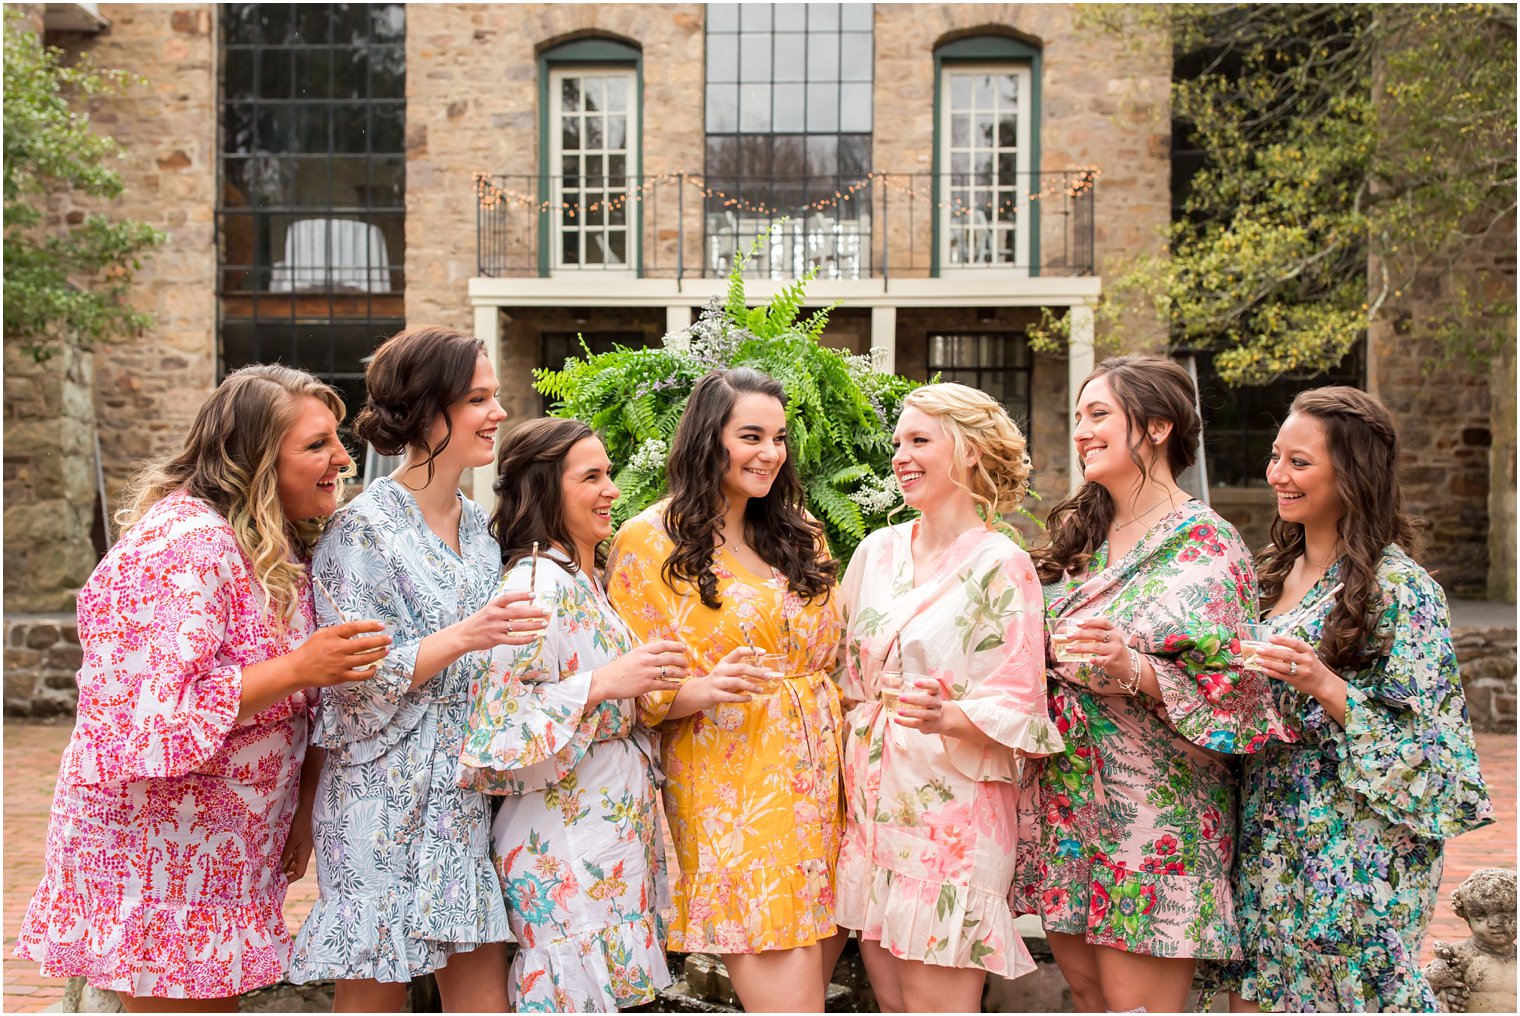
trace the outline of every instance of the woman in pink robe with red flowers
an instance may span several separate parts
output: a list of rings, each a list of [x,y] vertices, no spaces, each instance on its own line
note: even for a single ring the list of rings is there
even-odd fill
[[[144,472],[122,521],[129,526],[78,596],[78,626],[83,653],[77,723],[61,764],[47,840],[45,873],[20,929],[16,955],[41,961],[45,977],[83,976],[97,988],[118,991],[128,1011],[236,1011],[238,994],[280,981],[291,945],[281,912],[288,881],[303,874],[310,852],[310,835],[289,836],[299,803],[309,809],[313,787],[301,781],[314,686],[363,680],[388,650],[379,622],[357,620],[316,631],[309,578],[303,562],[322,519],[335,510],[338,477],[351,463],[335,431],[344,411],[336,392],[301,370],[259,365],[232,373],[203,406],[179,455]]]

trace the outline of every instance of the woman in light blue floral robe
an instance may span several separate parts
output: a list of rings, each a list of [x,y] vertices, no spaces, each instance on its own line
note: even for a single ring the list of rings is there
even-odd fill
[[[635,695],[676,688],[686,671],[684,647],[663,639],[640,647],[609,601],[598,572],[598,548],[611,534],[610,506],[618,494],[603,447],[587,426],[575,420],[547,419],[522,423],[503,443],[494,530],[509,566],[502,589],[530,592],[551,614],[545,635],[530,646],[498,647],[474,686],[459,770],[461,784],[504,797],[491,830],[492,846],[513,932],[520,943],[509,977],[512,1007],[519,1012],[607,1012],[649,1002],[671,979],[665,955],[668,888],[656,807],[657,757],[651,732],[637,722]]]
[[[383,344],[365,373],[369,398],[354,430],[383,453],[409,456],[394,476],[373,478],[365,491],[334,516],[313,556],[317,610],[325,625],[347,618],[379,619],[394,626],[392,651],[371,680],[324,691],[314,742],[325,749],[312,820],[320,898],[299,933],[289,976],[294,983],[336,978],[338,1010],[400,1011],[411,978],[434,972],[448,1010],[502,1010],[507,1006],[505,945],[510,933],[489,853],[489,799],[455,784],[471,680],[497,643],[527,643],[544,618],[525,596],[491,598],[500,573],[500,555],[482,509],[457,491],[463,469],[491,462],[495,428],[505,416],[496,398],[495,374],[478,341],[437,327],[403,332]]]
[[[1260,654],[1261,669],[1272,677],[1279,709],[1302,736],[1299,744],[1275,744],[1245,762],[1236,892],[1245,962],[1214,972],[1212,980],[1238,990],[1233,1004],[1241,1011],[1436,1011],[1436,999],[1419,966],[1420,947],[1441,883],[1443,840],[1492,822],[1492,809],[1478,766],[1442,590],[1400,547],[1415,536],[1398,488],[1398,447],[1392,417],[1378,400],[1353,388],[1322,388],[1300,394],[1280,430],[1267,475],[1279,498],[1272,545],[1261,557],[1262,603],[1277,634]]]

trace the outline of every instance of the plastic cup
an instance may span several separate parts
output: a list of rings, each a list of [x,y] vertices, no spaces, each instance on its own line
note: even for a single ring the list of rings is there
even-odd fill
[[[1276,629],[1270,624],[1257,622],[1245,624],[1245,637],[1240,641],[1242,666],[1246,670],[1262,670],[1259,661],[1260,650],[1273,646],[1270,640]]]
[[[899,699],[903,689],[904,675],[900,670],[883,670],[878,675],[879,696],[883,704],[883,710],[890,719],[898,715]]]
[[[762,690],[753,694],[753,698],[766,698],[772,696],[780,689],[781,683],[787,675],[787,659],[784,653],[773,652],[764,652],[752,657],[752,664],[767,672],[767,677],[758,681]]]
[[[382,621],[384,628],[383,632],[365,632],[352,638],[366,638],[381,634],[388,636],[392,641],[392,646],[386,648],[393,648],[396,632],[396,626],[393,622]],[[352,669],[359,671],[367,671],[377,668],[380,661],[376,661],[371,663],[358,666]]]
[[[1079,631],[1081,624],[1080,619],[1070,618],[1054,618],[1047,620],[1047,628],[1051,642],[1053,658],[1059,663],[1077,663],[1086,661],[1093,654],[1069,648],[1073,641],[1081,641]]]

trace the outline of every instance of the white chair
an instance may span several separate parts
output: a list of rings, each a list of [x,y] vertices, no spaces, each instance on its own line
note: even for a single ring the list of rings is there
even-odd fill
[[[304,219],[292,222],[285,236],[284,259],[273,264],[269,289],[273,292],[305,292],[332,289],[365,292],[388,292],[391,288],[388,252],[383,232],[378,226],[351,219]]]

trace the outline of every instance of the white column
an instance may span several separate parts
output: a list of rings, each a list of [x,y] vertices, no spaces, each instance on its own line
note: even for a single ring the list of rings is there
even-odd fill
[[[1080,384],[1094,368],[1094,336],[1095,320],[1093,308],[1089,305],[1075,305],[1069,308],[1070,321],[1068,351],[1068,427],[1072,426]],[[1077,451],[1074,444],[1069,445],[1069,464],[1070,490],[1074,491],[1082,483]]]
[[[666,327],[666,337],[680,336],[672,339],[670,344],[672,348],[684,348],[689,346],[689,336],[685,333],[692,323],[691,307],[684,305],[672,305],[666,307],[667,320]]]
[[[884,373],[896,373],[896,330],[897,308],[893,306],[873,306],[871,312],[870,354],[875,369]]]
[[[494,305],[479,305],[474,308],[474,335],[483,342],[499,383],[502,359],[501,308]],[[468,494],[485,509],[488,515],[495,510],[493,486],[496,473],[495,462],[489,465],[474,468],[470,472]],[[505,429],[498,432],[498,442],[505,437]]]

